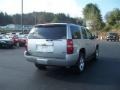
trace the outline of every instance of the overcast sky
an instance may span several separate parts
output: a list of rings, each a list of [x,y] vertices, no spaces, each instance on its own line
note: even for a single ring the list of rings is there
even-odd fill
[[[38,11],[43,11],[57,13],[63,13],[68,14],[73,17],[82,17],[83,15],[82,16],[82,11],[86,4],[91,3],[97,4],[101,11],[103,18],[105,14],[109,11],[113,10],[115,8],[120,8],[120,0],[23,0],[24,4],[23,7],[24,5],[24,13],[27,13],[35,11],[40,12]],[[0,0],[0,12],[5,12],[12,15],[17,13],[21,13],[21,0]]]

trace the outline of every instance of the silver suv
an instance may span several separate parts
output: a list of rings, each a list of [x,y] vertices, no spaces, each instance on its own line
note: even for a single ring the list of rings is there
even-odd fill
[[[85,28],[85,27],[73,24],[61,23],[50,23],[48,24],[40,24],[33,27],[28,36],[28,39],[26,45],[26,50],[24,53],[25,58],[29,61],[34,63],[37,68],[42,69],[46,69],[46,66],[58,66],[73,67],[78,71],[80,72],[84,70],[85,66],[85,61],[87,61],[91,59],[91,56],[93,56],[96,60],[99,54],[99,47],[94,38],[90,32],[90,31]]]

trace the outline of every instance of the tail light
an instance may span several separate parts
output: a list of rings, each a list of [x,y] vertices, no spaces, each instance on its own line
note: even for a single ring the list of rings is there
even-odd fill
[[[67,42],[67,54],[72,54],[74,50],[73,46],[73,42],[72,39],[68,39]]]
[[[25,50],[28,51],[28,40],[26,38],[25,46]]]

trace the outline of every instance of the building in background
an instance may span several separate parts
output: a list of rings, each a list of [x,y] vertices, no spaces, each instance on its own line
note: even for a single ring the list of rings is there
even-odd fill
[[[21,32],[22,32],[22,25],[16,24],[9,24],[5,26],[0,26],[1,29],[5,31],[8,31],[11,32],[9,31],[14,32],[12,31],[16,32],[14,31]],[[33,26],[34,25],[23,25],[23,31],[25,32],[29,32]]]

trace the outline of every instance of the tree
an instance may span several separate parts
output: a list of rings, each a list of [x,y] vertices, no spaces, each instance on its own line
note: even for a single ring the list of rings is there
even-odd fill
[[[95,30],[101,30],[103,23],[101,14],[100,9],[96,6],[98,5],[90,3],[88,4],[87,4],[83,10],[84,20],[85,18],[87,26],[89,26],[90,29]]]
[[[33,12],[31,13],[23,14],[23,24],[26,25],[32,25],[46,23],[72,23],[76,24],[83,25],[83,19],[81,18],[73,18],[68,15],[63,14],[65,13],[60,13],[56,14],[47,12]],[[15,24],[21,24],[21,14],[16,14],[11,16],[6,13],[0,12],[0,25]]]
[[[117,8],[112,11],[107,13],[105,17],[108,24],[112,26],[117,25],[115,24],[120,24],[120,9]]]
[[[13,23],[16,24],[21,24],[21,15],[20,14],[16,14],[12,16]]]
[[[6,13],[0,12],[0,25],[4,26],[5,25],[13,23],[12,22],[12,17]]]

